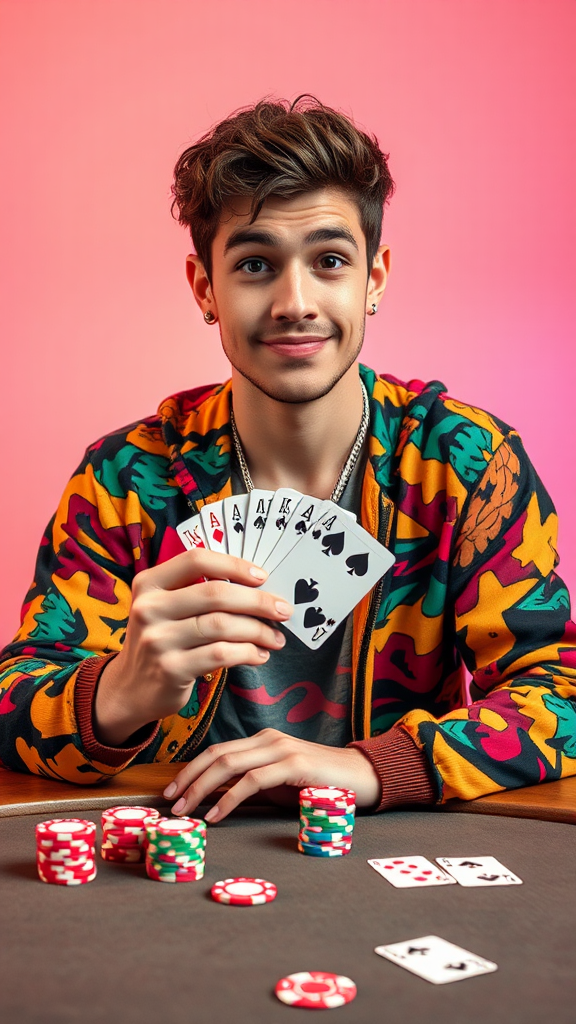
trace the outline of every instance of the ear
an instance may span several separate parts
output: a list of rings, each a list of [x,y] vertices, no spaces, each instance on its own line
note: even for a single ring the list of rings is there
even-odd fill
[[[368,281],[366,304],[368,308],[374,303],[378,306],[382,298],[385,289],[390,268],[391,257],[390,248],[386,245],[380,245],[374,258],[372,269]]]
[[[193,292],[196,301],[203,314],[210,309],[217,318],[217,309],[210,282],[207,275],[203,262],[197,255],[189,254],[186,259],[186,274],[188,282]]]

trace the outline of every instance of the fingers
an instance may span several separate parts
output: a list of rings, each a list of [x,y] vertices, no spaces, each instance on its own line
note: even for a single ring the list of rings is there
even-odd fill
[[[294,611],[291,605],[269,593],[241,585],[236,585],[220,580],[210,580],[176,590],[163,590],[155,588],[141,590],[135,594],[130,617],[142,628],[161,621],[187,620],[195,616],[204,615],[216,611],[247,615],[274,621],[286,621]]]
[[[285,646],[286,639],[283,633],[269,624],[251,616],[230,614],[226,612],[216,611],[211,613],[177,621],[161,621],[149,627],[146,634],[146,641],[149,654],[157,656],[170,651],[186,653],[191,650],[218,642],[233,643],[245,643],[271,650],[279,650]]]
[[[219,799],[218,803],[206,813],[205,818],[209,823],[214,823],[223,819],[241,803],[256,793],[284,785],[288,782],[291,775],[290,765],[285,760],[272,764],[268,764],[258,768],[253,768],[249,771]]]
[[[379,776],[370,761],[361,751],[351,748],[335,748],[297,739],[275,730],[265,730],[253,737],[216,745],[205,751],[185,767],[163,793],[168,800],[180,795],[172,810],[175,815],[188,814],[224,783],[238,779],[205,816],[208,822],[220,821],[244,800],[264,790],[292,787],[299,789],[309,785],[338,786],[355,790],[357,804],[361,807],[377,806],[381,797],[381,786]]]
[[[270,658],[270,650],[245,643],[232,643],[220,640],[214,643],[184,651],[168,651],[161,660],[160,666],[165,678],[174,684],[188,683],[198,677],[222,668],[227,669],[239,665],[259,665],[264,663]]]
[[[269,747],[255,748],[233,752],[228,751],[220,757],[190,785],[183,795],[173,807],[173,813],[179,815],[186,814],[193,810],[200,804],[212,793],[225,783],[238,776],[252,777],[258,769],[270,768],[273,754]],[[239,795],[237,801],[231,805],[230,809],[245,798]],[[250,795],[252,791],[247,790],[245,795]],[[252,792],[258,792],[258,786]]]
[[[228,580],[251,587],[257,587],[268,577],[266,571],[243,559],[230,555],[199,548],[184,552],[137,575],[134,582],[137,593],[152,589],[177,590],[192,584],[199,578],[204,577],[217,580]]]
[[[165,789],[163,794],[168,800],[181,795],[188,786],[202,775],[217,759],[225,754],[235,754],[239,752],[248,751],[256,747],[269,745],[271,741],[271,736],[277,737],[285,735],[271,729],[261,731],[253,736],[210,746],[185,766]]]

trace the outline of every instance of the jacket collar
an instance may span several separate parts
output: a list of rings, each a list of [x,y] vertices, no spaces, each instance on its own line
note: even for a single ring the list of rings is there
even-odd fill
[[[211,385],[174,395],[164,401],[159,408],[165,441],[168,447],[174,477],[191,504],[202,505],[228,496],[231,492],[231,462],[232,442],[230,422],[231,379],[222,384]],[[379,376],[367,366],[359,363],[359,372],[370,397],[370,425],[368,441],[368,460],[374,482],[386,495],[393,487],[395,472],[402,447],[427,413],[430,404],[443,386],[437,383],[412,388],[390,377]],[[407,404],[412,408],[407,416]]]

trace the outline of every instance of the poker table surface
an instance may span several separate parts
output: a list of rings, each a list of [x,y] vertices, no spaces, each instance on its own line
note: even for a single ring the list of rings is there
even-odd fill
[[[329,1011],[336,1021],[369,1024],[576,1024],[575,908],[576,778],[447,806],[448,810],[407,809],[357,817],[352,852],[346,857],[323,860],[297,853],[298,810],[251,805],[208,830],[205,878],[200,882],[170,885],[148,880],[143,866],[98,862],[98,877],[90,884],[70,888],[44,884],[37,878],[34,824],[51,817],[83,817],[99,822],[101,808],[120,804],[163,806],[162,790],[181,765],[136,766],[103,785],[83,788],[0,770],[0,870],[2,929],[0,1020],[17,1024],[184,1024],[287,1024],[311,1012],[281,1004],[274,995],[274,985],[286,974],[316,970],[346,975],[355,981],[359,993],[351,1004]],[[415,856],[495,856],[524,881],[522,885],[489,889],[453,885],[422,889],[395,889],[366,864],[368,857]],[[374,947],[435,934],[497,963],[496,973],[435,986],[374,954]],[[238,907],[216,904],[209,896],[213,882],[232,876],[264,877],[278,885],[277,900],[264,906]]]

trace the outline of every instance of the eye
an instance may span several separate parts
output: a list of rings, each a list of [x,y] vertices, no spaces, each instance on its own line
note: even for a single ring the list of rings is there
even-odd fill
[[[340,257],[332,254],[328,254],[321,257],[319,261],[320,267],[322,269],[330,270],[335,269],[340,269],[345,265],[345,261]]]
[[[264,270],[269,269],[268,265],[264,260],[256,258],[250,258],[239,264],[238,269],[246,272],[248,275],[253,276],[261,275]]]

